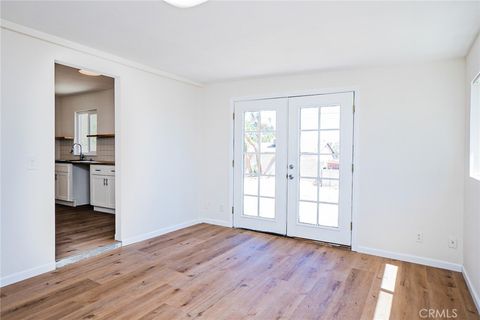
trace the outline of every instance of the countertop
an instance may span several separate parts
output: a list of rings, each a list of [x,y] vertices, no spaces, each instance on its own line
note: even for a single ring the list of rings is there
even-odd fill
[[[76,164],[95,165],[115,165],[115,162],[113,161],[105,161],[87,160],[55,160],[55,163],[67,163]]]

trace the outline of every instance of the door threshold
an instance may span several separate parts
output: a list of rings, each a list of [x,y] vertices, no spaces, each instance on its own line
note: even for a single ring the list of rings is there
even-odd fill
[[[118,241],[113,242],[113,243],[82,252],[73,256],[62,258],[56,261],[56,267],[57,269],[73,263],[75,263],[101,254],[109,251],[113,250],[122,246],[122,243]]]
[[[232,228],[262,233],[276,236],[288,238],[292,239],[296,239],[324,246],[341,249],[349,251],[352,251],[351,246],[347,245],[339,244],[328,242],[299,237],[286,235],[285,234],[281,234],[265,231],[256,230],[244,228],[240,228],[234,227]]]

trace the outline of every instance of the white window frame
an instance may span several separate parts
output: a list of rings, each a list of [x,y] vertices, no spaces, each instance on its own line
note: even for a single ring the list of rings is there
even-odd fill
[[[470,122],[469,139],[470,143],[469,154],[469,171],[470,177],[479,181],[480,181],[480,73],[474,79],[471,84],[470,116]]]
[[[75,132],[74,142],[76,143],[80,143],[79,130],[78,131],[79,125],[78,123],[79,119],[79,115],[83,114],[87,114],[88,115],[87,120],[88,118],[88,130],[89,134],[93,134],[91,132],[90,115],[94,113],[97,117],[97,131],[98,129],[98,116],[97,109],[91,109],[89,110],[83,111],[79,111],[75,112],[74,116]],[[88,150],[83,150],[83,145],[82,147],[82,151],[84,155],[92,155],[92,156],[96,155],[96,151],[90,151],[91,148],[90,143],[91,139],[88,139]],[[74,155],[80,155],[80,151],[79,148],[75,147],[74,150]]]

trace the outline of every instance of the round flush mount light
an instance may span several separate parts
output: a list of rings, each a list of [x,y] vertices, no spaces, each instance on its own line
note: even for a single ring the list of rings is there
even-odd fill
[[[199,5],[209,0],[163,0],[167,3],[173,6],[180,8],[190,8]]]
[[[99,76],[102,74],[96,73],[92,71],[82,69],[81,68],[78,72],[85,75],[90,76]]]

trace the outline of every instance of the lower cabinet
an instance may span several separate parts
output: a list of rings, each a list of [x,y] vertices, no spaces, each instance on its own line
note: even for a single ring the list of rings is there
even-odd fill
[[[72,188],[72,174],[67,172],[56,172],[55,175],[55,199],[59,200],[68,201],[73,201],[72,196],[71,190]]]
[[[106,165],[92,165],[90,168],[90,203],[94,206],[94,210],[99,211],[105,212],[114,213],[115,205],[115,167]]]
[[[57,203],[69,206],[76,206],[88,204],[90,203],[89,194],[89,167],[85,165],[65,163],[55,163],[55,198]]]

